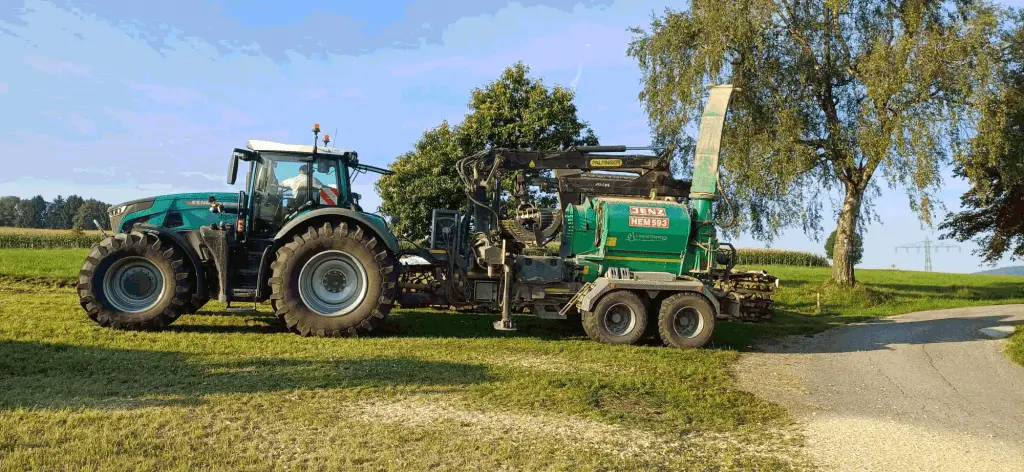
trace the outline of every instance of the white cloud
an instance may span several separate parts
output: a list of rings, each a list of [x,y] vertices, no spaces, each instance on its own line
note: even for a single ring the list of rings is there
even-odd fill
[[[179,173],[180,175],[189,177],[194,176],[199,176],[211,181],[221,181],[227,177],[207,173],[201,172],[188,171],[184,171]]]

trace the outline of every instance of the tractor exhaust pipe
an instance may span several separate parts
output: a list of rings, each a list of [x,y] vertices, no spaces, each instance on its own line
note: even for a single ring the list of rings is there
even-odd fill
[[[92,221],[96,227],[101,233],[106,239],[108,236],[105,232],[101,224],[94,218]]]

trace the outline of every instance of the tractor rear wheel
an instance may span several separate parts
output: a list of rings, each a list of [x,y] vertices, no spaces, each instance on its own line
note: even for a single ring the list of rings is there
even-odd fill
[[[658,326],[661,339],[668,346],[680,348],[697,348],[702,346],[710,340],[715,324],[715,315],[714,310],[708,300],[699,294],[691,292],[681,292],[668,297],[661,303],[658,319]]]
[[[390,311],[396,297],[398,272],[394,266],[394,257],[377,237],[359,225],[346,222],[333,223],[327,222],[318,227],[310,226],[305,233],[295,235],[292,241],[278,249],[276,259],[271,266],[272,305],[276,307],[276,313],[289,330],[305,336],[332,337],[357,336],[376,329]]]
[[[191,299],[189,308],[188,313],[195,313],[209,302],[210,298],[208,293],[204,298],[199,298],[197,294],[193,294]]]
[[[593,311],[584,312],[582,316],[583,328],[590,338],[596,341],[609,344],[637,344],[645,333],[647,322],[647,316],[644,303],[636,294],[625,290],[616,290],[603,295],[598,301]]]
[[[164,245],[155,235],[139,232],[114,234],[92,247],[80,271],[77,289],[81,305],[92,319],[102,326],[130,330],[157,329],[167,326],[181,315],[187,313],[190,307],[193,279],[179,249],[171,245]]]

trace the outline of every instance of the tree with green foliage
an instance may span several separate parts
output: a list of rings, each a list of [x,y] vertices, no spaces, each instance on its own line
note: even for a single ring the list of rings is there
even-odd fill
[[[32,228],[46,228],[44,218],[44,214],[48,205],[48,203],[40,194],[32,198],[34,205],[34,210]]]
[[[424,133],[412,150],[398,157],[389,167],[395,174],[388,176],[382,176],[375,185],[382,201],[380,213],[398,218],[393,227],[395,233],[414,240],[429,235],[432,209],[457,209],[465,203],[465,196],[462,183],[453,170],[456,162],[466,155],[460,144],[459,129],[450,125],[445,121],[439,126]]]
[[[107,211],[110,205],[95,199],[87,199],[78,208],[73,218],[72,229],[97,229],[93,221],[94,219],[100,223],[104,229],[110,229]]]
[[[66,204],[64,199],[60,194],[47,204],[47,205],[42,218],[44,223],[42,227],[53,229],[61,229],[59,218],[62,207]]]
[[[0,226],[17,226],[18,217],[17,208],[21,199],[15,196],[7,196],[0,198]]]
[[[20,199],[16,207],[16,220],[14,226],[22,228],[36,228],[37,202],[33,199]]]
[[[397,234],[408,239],[420,239],[429,234],[432,209],[458,209],[465,205],[465,191],[454,168],[455,162],[465,156],[491,148],[513,148],[543,150],[565,149],[569,146],[583,144],[596,145],[598,140],[586,122],[578,118],[572,90],[557,86],[548,89],[542,80],[529,77],[529,68],[520,61],[506,68],[498,79],[472,91],[469,110],[461,124],[452,126],[446,122],[437,128],[426,131],[412,150],[398,157],[389,167],[396,174],[381,177],[375,186],[382,200],[381,214],[399,219],[394,228]],[[551,203],[551,197],[531,192],[527,197],[542,204]],[[510,189],[516,173],[509,173],[503,183],[503,188]]]
[[[954,169],[955,175],[967,179],[972,187],[960,197],[962,210],[948,216],[939,228],[945,231],[943,238],[965,242],[974,238],[978,244],[977,254],[987,263],[994,264],[1009,252],[1012,259],[1024,258],[1024,12],[1017,19],[1014,30],[1006,34],[1002,62],[1006,67],[1001,71],[999,84],[987,105],[990,109],[982,110],[979,131],[971,140],[971,152],[958,161]]]
[[[795,226],[816,237],[820,232],[824,199],[834,190],[841,192],[832,277],[840,285],[855,284],[852,238],[867,218],[873,218],[871,197],[877,195],[879,178],[907,192],[911,205],[925,223],[931,224],[932,193],[941,187],[940,167],[963,147],[964,129],[973,126],[978,95],[988,89],[997,61],[992,48],[1004,10],[987,1],[894,2],[883,0],[805,2],[792,0],[688,1],[684,11],[669,10],[652,20],[649,31],[637,27],[627,52],[640,63],[644,86],[639,96],[645,105],[655,135],[668,142],[683,143],[686,129],[699,119],[709,84],[731,83],[738,88],[721,146],[723,180],[738,220],[733,232],[744,230],[769,241],[784,228]]]
[[[861,235],[855,232],[851,237],[850,262],[851,265],[855,265],[862,262],[863,252],[863,239]],[[837,231],[834,230],[828,237],[825,243],[826,258],[833,259],[833,253]]]
[[[65,200],[65,204],[60,213],[59,220],[63,229],[71,229],[74,225],[74,218],[78,211],[85,201],[82,197],[72,194]]]

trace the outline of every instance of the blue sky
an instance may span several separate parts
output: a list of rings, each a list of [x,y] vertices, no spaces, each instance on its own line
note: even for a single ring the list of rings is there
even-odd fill
[[[625,54],[630,26],[646,26],[651,15],[679,2],[663,1],[526,0],[516,3],[481,0],[353,1],[297,3],[285,8],[287,2],[180,0],[173,2],[0,0],[0,55],[6,64],[0,75],[0,144],[4,173],[0,177],[0,195],[45,196],[75,193],[112,203],[159,193],[236,189],[223,184],[228,154],[251,138],[308,143],[310,125],[318,121],[338,146],[359,150],[362,161],[382,167],[411,147],[421,133],[445,120],[461,121],[471,89],[494,79],[509,64],[521,59],[549,84],[575,85],[581,118],[588,120],[604,144],[648,144],[647,118],[637,97],[640,75],[635,62]],[[893,246],[926,238],[903,193],[887,191],[875,202],[884,223],[868,227],[864,267],[923,268],[923,254],[896,254]],[[963,244],[960,253],[938,253],[932,258],[936,270],[955,272],[978,271],[973,245]],[[821,252],[822,241],[811,241],[797,229],[774,241],[773,247]],[[940,199],[954,211],[965,183],[949,179]],[[365,207],[376,207],[372,174],[357,181]],[[764,247],[763,243],[741,237],[737,247]],[[826,221],[826,236],[836,225]]]

